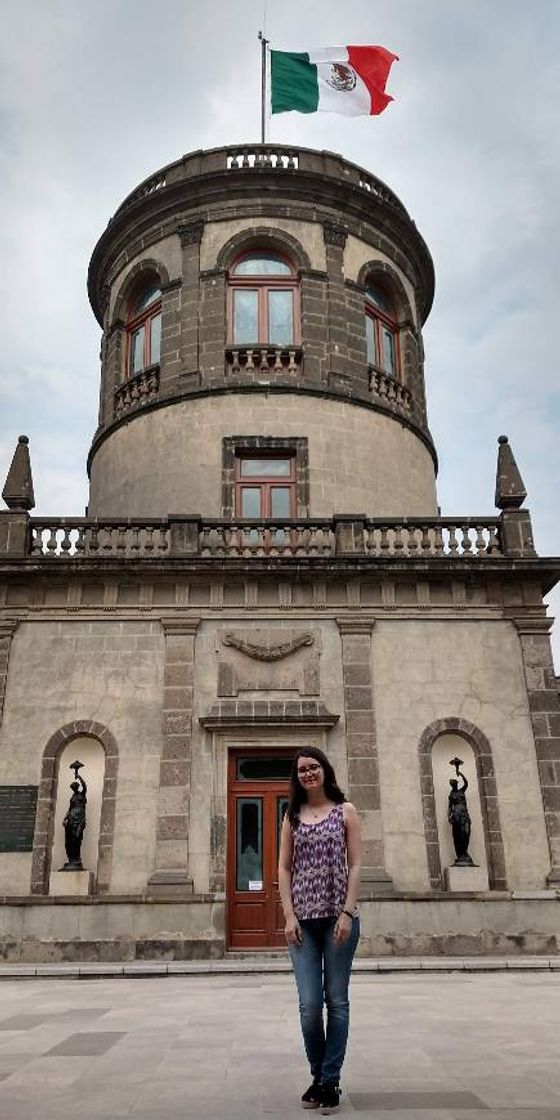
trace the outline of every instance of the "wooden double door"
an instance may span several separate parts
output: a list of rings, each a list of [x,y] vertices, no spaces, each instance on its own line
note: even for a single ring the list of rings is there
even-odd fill
[[[261,748],[230,751],[228,766],[227,914],[228,920],[228,948],[233,949],[266,949],[285,946],[284,921],[278,888],[278,861],[281,826],[288,802],[289,778],[294,752],[265,750]]]

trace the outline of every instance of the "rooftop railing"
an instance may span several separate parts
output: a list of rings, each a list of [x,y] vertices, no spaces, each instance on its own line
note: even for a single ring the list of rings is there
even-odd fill
[[[504,555],[501,518],[446,518],[370,519],[336,516],[331,519],[205,519],[193,517],[132,521],[124,519],[29,518],[27,554],[38,560],[90,557],[123,559],[197,556],[202,558],[317,557],[357,554],[377,558],[476,558],[483,562],[486,558]]]
[[[407,215],[407,211],[399,199],[387,185],[372,174],[332,152],[267,144],[233,146],[193,152],[159,170],[144,181],[127,196],[116,212],[115,217],[134,203],[178,182],[207,174],[222,172],[257,172],[261,171],[314,173],[326,178],[338,179],[356,187],[374,198]]]

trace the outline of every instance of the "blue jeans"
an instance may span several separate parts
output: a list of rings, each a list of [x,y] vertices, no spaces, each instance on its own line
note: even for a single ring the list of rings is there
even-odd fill
[[[350,938],[339,946],[335,945],[333,934],[336,921],[334,917],[300,921],[303,941],[300,945],[288,945],[298,989],[300,1018],[306,1053],[310,1064],[312,1077],[323,1082],[330,1081],[338,1083],[346,1051],[349,1023],[349,1008],[348,991],[352,962],[359,938],[360,927],[358,917],[353,918]],[[326,1033],[323,1020],[323,1007],[325,1003],[327,1012]]]

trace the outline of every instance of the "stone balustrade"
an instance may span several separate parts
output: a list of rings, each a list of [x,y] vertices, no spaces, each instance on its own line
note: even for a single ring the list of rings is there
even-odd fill
[[[365,192],[375,199],[405,215],[407,211],[399,199],[389,187],[375,176],[356,165],[329,151],[317,151],[306,148],[265,144],[254,144],[225,147],[190,153],[163,168],[140,184],[124,201],[115,213],[114,218],[133,204],[182,181],[223,172],[260,172],[264,171],[309,173],[340,180]]]
[[[163,555],[225,558],[278,557],[315,557],[356,554],[379,558],[442,558],[449,560],[468,558],[484,562],[487,558],[508,555],[503,546],[503,518],[449,518],[371,519],[340,515],[330,519],[204,519],[197,517],[176,517],[165,520],[138,521],[109,519],[101,520],[73,518],[30,518],[27,551],[33,558],[98,557],[123,558],[157,558]]]
[[[120,418],[123,414],[140,407],[156,399],[159,393],[159,365],[153,365],[141,371],[128,379],[116,389],[114,397],[114,409],[116,418]]]
[[[367,520],[364,524],[365,552],[376,557],[393,556],[461,557],[469,555],[483,558],[502,554],[499,519],[487,518],[465,518],[461,519],[439,518],[434,520],[410,519],[406,521],[388,520],[384,522],[379,520]]]
[[[333,524],[330,520],[306,520],[292,521],[251,521],[240,520],[203,522],[199,537],[199,555],[220,557],[295,556],[323,556],[335,553],[335,540]]]
[[[301,347],[291,347],[287,348],[275,347],[227,347],[225,353],[225,365],[227,374],[248,373],[297,373],[303,365],[303,351]]]
[[[228,169],[246,169],[258,167],[291,170],[297,170],[299,165],[299,156],[297,150],[274,146],[260,145],[228,150],[226,160]]]
[[[411,392],[393,377],[381,370],[370,366],[370,389],[373,397],[393,408],[398,412],[408,417],[412,416],[413,406]]]
[[[69,556],[121,557],[128,559],[139,557],[160,556],[169,552],[169,522],[159,520],[136,522],[109,519],[105,520],[73,518],[31,518],[30,523],[30,554],[35,557],[63,558]]]

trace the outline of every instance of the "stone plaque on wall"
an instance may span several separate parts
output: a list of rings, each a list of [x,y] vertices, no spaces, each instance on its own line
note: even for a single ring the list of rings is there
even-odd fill
[[[243,690],[271,690],[294,691],[302,695],[313,696],[319,693],[319,671],[320,637],[314,630],[307,630],[269,627],[265,628],[225,630],[219,634],[218,661],[218,696],[235,696]]]
[[[0,786],[0,852],[32,852],[38,792],[38,786],[31,785],[19,786]]]

